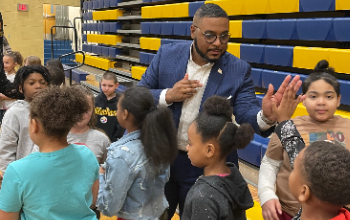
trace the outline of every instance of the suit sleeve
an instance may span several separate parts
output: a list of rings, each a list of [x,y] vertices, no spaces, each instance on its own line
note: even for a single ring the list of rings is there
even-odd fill
[[[249,64],[244,71],[243,80],[241,85],[234,100],[233,107],[233,113],[235,117],[238,124],[248,123],[251,124],[257,134],[260,134],[260,130],[259,126],[257,122],[257,115],[261,108],[256,98],[254,86],[253,82],[251,78],[251,68]]]
[[[138,84],[139,86],[143,86],[149,88],[154,98],[156,103],[154,104],[158,105],[159,100],[161,92],[164,90],[159,87],[159,74],[160,76],[159,67],[160,61],[162,53],[162,48],[161,46],[156,55],[149,66],[146,71],[143,75],[141,80]]]

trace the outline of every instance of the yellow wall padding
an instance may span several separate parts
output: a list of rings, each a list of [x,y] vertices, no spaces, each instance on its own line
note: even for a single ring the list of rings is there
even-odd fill
[[[240,58],[240,45],[242,44],[238,43],[233,43],[229,42],[228,44],[227,51],[228,52],[237,57]]]
[[[146,67],[138,66],[132,66],[131,68],[131,72],[132,78],[139,80],[141,80],[142,76],[145,72],[147,68]]]
[[[329,54],[329,60],[330,66],[332,66],[335,70],[337,72],[342,73],[346,73],[350,74],[350,50],[348,49],[330,49]]]
[[[313,69],[320,60],[329,60],[329,48],[306,47],[301,47],[297,46],[294,48],[293,63],[293,67],[309,69]]]
[[[350,1],[348,0],[336,0],[336,10],[350,10]]]
[[[240,20],[231,20],[229,24],[229,31],[231,35],[231,38],[242,38],[242,22],[244,21]]]

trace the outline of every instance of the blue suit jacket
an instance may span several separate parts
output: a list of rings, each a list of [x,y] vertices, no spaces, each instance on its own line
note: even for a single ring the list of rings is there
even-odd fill
[[[215,95],[226,97],[232,96],[231,103],[236,120],[238,124],[247,123],[252,125],[256,133],[260,134],[260,130],[257,121],[257,114],[261,109],[256,97],[253,82],[250,75],[251,69],[250,65],[229,53],[227,51],[214,65],[211,70],[207,83],[200,107],[201,112],[203,104],[208,97]],[[157,54],[143,76],[139,84],[141,86],[149,87],[155,99],[157,104],[159,100],[160,94],[163,89],[172,88],[174,84],[183,79],[187,69],[187,64],[189,59],[191,43],[179,43],[175,44],[167,44],[160,47]],[[173,112],[176,127],[178,127],[183,102],[177,102],[170,106]],[[217,72],[221,69],[222,73]]]

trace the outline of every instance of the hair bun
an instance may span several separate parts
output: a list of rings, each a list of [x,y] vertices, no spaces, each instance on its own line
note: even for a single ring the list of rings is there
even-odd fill
[[[210,115],[225,116],[229,118],[231,118],[232,114],[232,108],[230,104],[230,101],[223,97],[222,97],[215,95],[206,100],[203,107],[205,112]]]
[[[329,66],[329,62],[326,60],[323,60],[319,61],[314,69],[315,72],[325,72],[330,74],[334,76],[335,75],[335,71],[334,68],[330,67]]]

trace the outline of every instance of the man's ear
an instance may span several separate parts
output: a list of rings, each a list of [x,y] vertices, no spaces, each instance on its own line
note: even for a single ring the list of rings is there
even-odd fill
[[[194,39],[195,39],[195,33],[196,29],[194,25],[192,25],[190,26],[191,34],[191,38]]]

